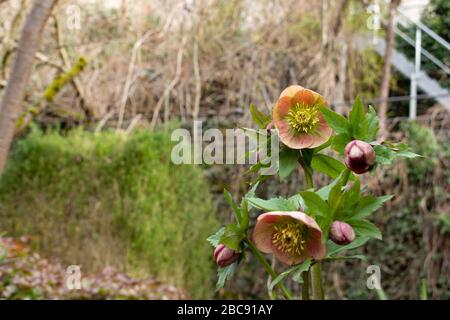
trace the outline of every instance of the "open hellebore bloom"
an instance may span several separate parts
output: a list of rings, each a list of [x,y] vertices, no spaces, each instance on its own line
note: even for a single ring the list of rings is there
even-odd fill
[[[217,264],[221,267],[225,267],[231,264],[236,261],[239,257],[239,253],[229,248],[222,244],[219,244],[214,251],[214,258]]]
[[[374,150],[372,146],[368,143],[363,141],[357,140],[353,140],[346,145],[345,150],[345,162],[348,168],[354,172],[358,174],[362,174],[368,171],[372,168],[374,164],[376,159],[376,155]]]
[[[330,231],[330,239],[335,243],[341,245],[345,245],[350,243],[354,241],[355,237],[355,233],[352,227],[348,224],[344,222],[340,221],[334,221],[332,224]]]
[[[272,253],[281,261],[286,264],[291,265],[300,263],[309,258],[320,259],[324,257],[326,252],[326,248],[322,242],[322,233],[320,228],[314,219],[301,212],[287,212],[276,211],[263,214],[259,216],[253,233],[253,240],[258,249],[265,253]]]
[[[273,121],[279,135],[281,141],[290,148],[295,149],[314,148],[322,144],[328,140],[332,133],[332,129],[329,127],[320,111],[320,107],[327,105],[326,101],[320,94],[297,85],[293,85],[285,89],[281,94],[273,110]]]

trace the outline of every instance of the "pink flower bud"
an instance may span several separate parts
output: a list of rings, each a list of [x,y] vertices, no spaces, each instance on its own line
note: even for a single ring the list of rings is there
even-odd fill
[[[369,143],[363,141],[357,140],[353,140],[346,145],[345,150],[345,162],[348,168],[354,172],[358,174],[362,174],[370,170],[373,166],[375,162],[376,156],[375,151]]]
[[[235,251],[229,248],[222,244],[219,244],[216,248],[214,252],[214,258],[216,263],[221,267],[225,267],[233,263],[234,262],[238,259],[240,255]]]
[[[335,243],[341,245],[345,245],[351,243],[355,238],[355,233],[352,227],[348,224],[344,222],[340,221],[334,221],[332,224],[329,237]]]

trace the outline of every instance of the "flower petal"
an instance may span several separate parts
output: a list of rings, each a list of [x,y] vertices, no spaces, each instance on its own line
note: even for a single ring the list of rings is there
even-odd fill
[[[315,229],[310,229],[310,237],[306,243],[306,249],[313,258],[318,260],[324,258],[326,254],[326,246],[322,241],[322,233],[319,231]]]
[[[291,97],[291,98],[299,91],[305,89],[301,86],[297,85],[292,85],[284,89],[281,93],[279,97],[279,99],[285,96]]]
[[[313,135],[309,134],[305,134],[294,136],[291,134],[287,140],[286,144],[281,138],[279,139],[289,147],[293,149],[299,149],[310,148],[313,143],[314,143],[314,139]]]
[[[303,254],[304,255],[292,255],[284,252],[273,246],[272,251],[276,258],[281,261],[281,262],[286,264],[289,265],[297,264],[302,262],[307,259],[307,255]]]
[[[331,128],[325,120],[322,114],[320,112],[319,115],[319,122],[316,133],[314,135],[313,133],[314,141],[311,145],[310,148],[314,148],[326,142],[331,136],[333,132],[332,128]]]
[[[274,225],[279,222],[286,217],[283,216],[285,215],[281,215],[276,212],[270,212],[258,216],[257,222],[254,229],[253,234],[253,241],[259,250],[265,253],[272,253],[272,237],[274,230]]]
[[[279,99],[273,109],[273,117],[274,121],[283,119],[289,112],[292,104],[291,97],[287,96],[284,96]]]
[[[302,103],[309,106],[314,105],[317,99],[315,93],[316,95],[316,93],[308,89],[304,89],[299,91],[298,91],[292,99],[292,102],[295,103]]]

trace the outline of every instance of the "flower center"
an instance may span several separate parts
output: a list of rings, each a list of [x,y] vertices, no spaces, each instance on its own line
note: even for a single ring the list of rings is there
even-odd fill
[[[290,222],[280,226],[275,226],[275,231],[272,237],[272,242],[275,247],[281,251],[293,255],[301,255],[305,248],[305,237],[306,227],[302,224],[295,222]]]
[[[295,133],[299,134],[308,133],[312,131],[316,126],[319,121],[318,113],[319,111],[319,105],[315,105],[311,106],[299,103],[295,103],[291,108],[289,112],[286,117],[287,121]]]

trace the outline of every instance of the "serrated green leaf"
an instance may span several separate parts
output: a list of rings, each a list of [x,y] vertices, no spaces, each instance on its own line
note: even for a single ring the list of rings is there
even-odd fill
[[[351,219],[361,219],[366,217],[380,208],[383,204],[383,203],[392,199],[393,195],[387,195],[378,197],[370,196],[372,195],[368,195],[360,198],[359,202],[354,210],[354,214],[352,215]]]
[[[220,239],[222,236],[225,230],[225,227],[222,227],[215,233],[209,237],[208,236],[207,240],[215,249],[218,246]]]
[[[347,119],[341,115],[333,111],[329,108],[325,106],[321,106],[320,110],[326,121],[333,130],[338,134],[344,133],[349,134],[349,127]]]
[[[234,215],[236,218],[236,222],[237,220],[238,224],[241,224],[242,220],[242,218],[241,209],[235,204],[233,200],[233,196],[231,194],[227,189],[223,189],[223,194],[229,206],[233,209]]]
[[[354,241],[347,245],[338,245],[331,241],[331,240],[327,241],[327,257],[332,257],[338,253],[345,250],[351,250],[359,247],[365,244],[369,239],[369,237],[357,237]]]
[[[262,199],[258,198],[248,198],[248,201],[255,207],[262,210],[269,211],[295,211],[298,209],[294,204],[294,203],[286,199],[280,197],[278,198],[274,198],[267,200]]]
[[[335,178],[346,168],[344,164],[337,160],[329,156],[322,154],[315,154],[313,158],[312,159],[311,165],[314,170],[325,174],[329,176],[334,179]]]
[[[376,140],[377,135],[379,128],[379,120],[376,112],[372,106],[369,106],[369,109],[367,113],[368,126],[368,130],[367,139],[370,142]]]
[[[270,282],[269,287],[268,286],[269,291],[272,291],[276,285],[277,285],[281,282],[293,272],[296,268],[296,266],[294,266],[281,273],[274,279]]]
[[[304,261],[304,262],[297,266],[297,267],[292,277],[293,280],[299,283],[303,283],[303,279],[302,276],[303,272],[307,272],[309,269],[312,263],[311,259],[308,259]]]
[[[354,230],[356,235],[362,237],[369,237],[374,238],[380,240],[382,240],[382,235],[380,230],[371,222],[367,220],[349,220],[348,223],[352,226]]]
[[[392,163],[395,156],[395,155],[394,151],[390,148],[382,145],[374,145],[373,148],[376,154],[376,163],[382,165],[387,165]]]
[[[314,217],[319,215],[324,217],[328,217],[331,213],[330,209],[327,203],[317,194],[313,192],[309,191],[302,191],[304,192],[300,192],[300,196],[302,197],[306,207],[306,212],[310,215]]]
[[[295,194],[297,195],[291,196],[292,197],[288,198],[288,201],[292,203],[297,209],[295,210],[305,211],[305,207],[306,207],[303,199],[300,194]]]
[[[298,159],[300,155],[299,151],[297,150],[285,148],[279,153],[279,176],[281,181],[282,181],[286,178],[294,171],[298,164]]]
[[[333,137],[332,145],[332,149],[342,155],[344,152],[345,146],[352,140],[350,136],[348,134],[344,133],[343,134],[339,134]]]
[[[258,109],[255,105],[251,104],[250,107],[250,112],[253,120],[255,124],[261,128],[266,128],[271,121],[271,118],[267,115],[260,111]]]
[[[326,259],[331,260],[347,260],[356,259],[364,261],[367,261],[367,257],[364,255],[352,255],[350,256],[339,256],[328,258]]]
[[[358,96],[355,101],[352,109],[349,114],[349,120],[352,136],[356,139],[365,141],[368,136],[368,120],[365,113],[363,105],[359,96]]]
[[[298,265],[296,265],[288,269],[281,273],[274,279],[270,282],[269,286],[269,290],[272,291],[276,285],[277,285],[285,279],[290,275],[293,274],[293,280],[302,283],[301,274],[306,271],[308,271],[311,264],[311,259],[307,259],[302,263]],[[297,277],[300,277],[300,280],[297,279]]]
[[[222,288],[227,280],[231,278],[232,274],[233,275],[237,268],[238,262],[234,262],[234,263],[228,266],[221,268],[220,266],[218,269],[218,280],[216,286],[216,290],[218,290]]]
[[[223,234],[220,238],[219,243],[220,243],[238,252],[242,251],[241,250],[241,245],[240,245],[245,236],[244,232],[235,224],[230,224],[226,226]]]

